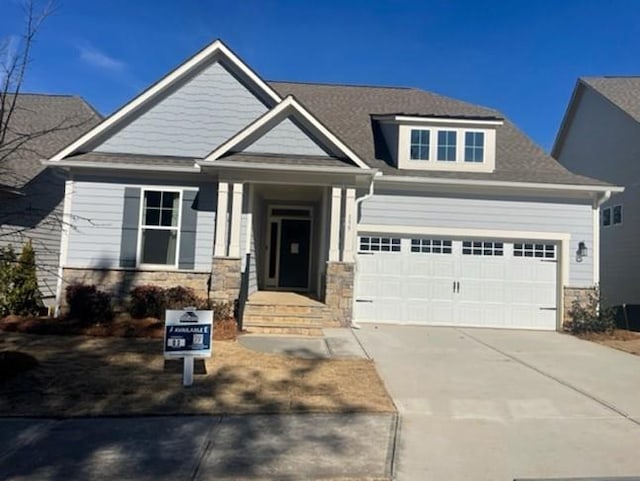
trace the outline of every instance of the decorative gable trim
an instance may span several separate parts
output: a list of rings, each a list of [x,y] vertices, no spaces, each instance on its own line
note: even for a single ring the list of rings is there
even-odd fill
[[[299,103],[291,94],[269,111],[206,156],[204,161],[216,161],[234,149],[249,145],[277,125],[283,120],[290,116],[298,121],[312,132],[327,150],[339,156],[343,156],[362,169],[369,169],[371,168],[345,144]]]
[[[154,99],[209,60],[216,56],[221,57],[236,68],[253,85],[275,104],[281,102],[281,97],[220,40],[216,40],[129,102],[81,137],[53,156],[50,161],[59,161],[83,148],[93,140],[110,129],[123,122],[145,105]]]

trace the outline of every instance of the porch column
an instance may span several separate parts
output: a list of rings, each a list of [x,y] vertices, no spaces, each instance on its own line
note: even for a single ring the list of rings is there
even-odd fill
[[[240,235],[242,214],[243,192],[243,183],[234,183],[233,186],[232,197],[230,234],[229,255],[231,257],[240,257]]]
[[[333,187],[331,198],[330,229],[329,256],[329,262],[335,262],[339,261],[340,250],[339,248],[341,219],[340,218],[341,205],[342,189],[339,187]]]
[[[214,250],[214,257],[225,257],[227,254],[226,244],[227,236],[226,230],[227,224],[228,196],[228,183],[224,182],[218,182],[218,194],[216,214],[216,226]]]
[[[342,255],[342,262],[354,262],[354,253],[356,229],[356,215],[355,188],[346,188],[345,208],[344,229],[344,241]]]

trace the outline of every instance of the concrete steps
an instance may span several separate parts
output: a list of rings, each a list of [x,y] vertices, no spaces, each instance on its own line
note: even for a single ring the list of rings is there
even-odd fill
[[[297,294],[287,293],[270,293],[260,292],[258,296],[250,297],[245,307],[243,327],[247,332],[253,333],[308,336],[322,336],[322,329],[328,327],[338,327],[339,323],[333,320],[331,311],[326,305]]]

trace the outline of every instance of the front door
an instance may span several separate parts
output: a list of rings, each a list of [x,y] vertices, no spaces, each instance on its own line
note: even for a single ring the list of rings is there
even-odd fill
[[[273,205],[269,210],[269,220],[267,232],[267,243],[266,284],[267,288],[304,291],[309,291],[312,209],[308,207],[293,208],[288,206],[282,207]]]
[[[283,219],[281,222],[281,233],[279,263],[279,278],[278,287],[282,288],[301,289],[308,290],[309,274],[310,232],[310,221],[307,219]]]

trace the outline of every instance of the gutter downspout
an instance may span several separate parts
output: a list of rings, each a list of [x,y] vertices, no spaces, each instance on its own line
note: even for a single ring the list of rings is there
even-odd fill
[[[360,329],[360,327],[357,323],[354,318],[356,302],[355,291],[355,278],[358,271],[357,240],[357,220],[356,222],[356,235],[354,241],[357,244],[354,247],[354,286],[352,302],[352,313],[351,328],[356,329]],[[356,199],[355,204],[357,213],[361,204],[366,200],[372,197],[374,193],[374,186],[375,178],[382,176],[382,172],[376,172],[371,181],[369,188],[369,192],[363,196]]]

